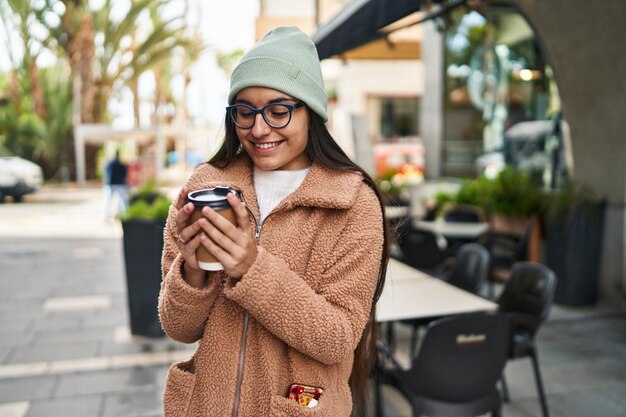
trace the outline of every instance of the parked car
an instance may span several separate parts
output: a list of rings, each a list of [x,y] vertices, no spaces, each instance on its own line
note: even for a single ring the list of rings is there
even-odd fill
[[[19,157],[13,156],[0,156],[0,202],[4,201],[5,196],[11,196],[18,203],[24,195],[35,192],[40,189],[43,183],[43,171],[37,164]]]

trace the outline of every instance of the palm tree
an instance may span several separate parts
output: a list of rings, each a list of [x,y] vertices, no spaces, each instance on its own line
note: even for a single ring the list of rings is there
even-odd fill
[[[100,9],[93,11],[88,9],[88,0],[45,0],[44,4],[34,12],[40,23],[47,28],[50,37],[45,41],[49,45],[57,45],[63,50],[72,70],[73,79],[80,83],[81,122],[105,122],[107,115],[106,106],[113,93],[126,86],[133,88],[141,74],[168,60],[176,49],[182,47],[189,47],[193,42],[184,36],[184,20],[181,14],[167,20],[151,18],[151,29],[147,32],[140,26],[145,11],[151,16],[158,16],[160,8],[169,2],[166,0],[133,0],[125,16],[117,22],[111,17],[112,1],[106,0]],[[46,14],[55,14],[57,19],[46,18]],[[58,7],[59,2],[65,7]]]
[[[0,16],[8,27],[14,27],[25,52],[21,58],[9,48],[13,70],[5,80],[6,96],[12,98],[0,116],[12,123],[0,128],[0,140],[24,152],[51,156],[49,146],[56,146],[64,150],[71,149],[71,132],[66,134],[66,119],[76,105],[80,110],[73,119],[73,123],[101,123],[107,121],[107,104],[111,96],[128,86],[135,96],[135,119],[139,124],[137,81],[142,73],[153,69],[157,77],[162,77],[156,100],[160,103],[173,103],[169,90],[170,62],[175,53],[184,54],[186,62],[193,61],[204,47],[197,36],[187,35],[182,14],[164,20],[160,16],[159,11],[170,0],[131,0],[130,7],[123,19],[114,20],[111,15],[112,1],[108,0],[97,10],[89,10],[89,0],[42,0],[32,4],[30,0],[8,0],[0,3]],[[56,52],[59,59],[56,74],[63,74],[68,68],[73,86],[50,75],[43,81],[41,69],[36,66],[38,55],[45,49]],[[45,36],[36,37],[32,28],[33,20],[44,28]],[[46,90],[65,89],[57,94],[48,94]],[[55,131],[61,139],[50,139]],[[63,163],[58,157],[49,159]],[[59,102],[70,98],[65,105]],[[48,123],[57,127],[51,129]],[[64,112],[57,111],[62,107]]]
[[[7,0],[7,3],[0,4],[0,18],[2,19],[5,30],[5,37],[7,41],[7,51],[10,57],[14,73],[11,81],[10,90],[14,93],[12,99],[20,107],[21,97],[16,95],[18,80],[22,80],[25,89],[28,93],[32,100],[32,109],[36,115],[42,118],[46,115],[46,106],[44,100],[39,71],[36,65],[36,62],[44,47],[38,40],[32,36],[28,28],[27,22],[30,15],[30,6],[28,0]],[[15,48],[11,45],[11,41],[14,37],[9,29],[13,28],[18,35],[24,51],[21,60],[13,51]]]

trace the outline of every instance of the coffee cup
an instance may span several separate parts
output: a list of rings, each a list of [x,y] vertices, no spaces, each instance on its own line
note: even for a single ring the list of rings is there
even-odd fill
[[[229,193],[234,192],[237,197],[239,197],[238,193],[234,190],[228,187],[220,187],[196,190],[189,193],[186,198],[186,203],[192,202],[195,208],[190,218],[191,224],[203,217],[202,210],[205,206],[208,206],[236,226],[237,222],[236,214],[228,202],[227,197]],[[223,266],[201,243],[196,252],[196,257],[200,268],[209,271],[218,271],[223,270]]]

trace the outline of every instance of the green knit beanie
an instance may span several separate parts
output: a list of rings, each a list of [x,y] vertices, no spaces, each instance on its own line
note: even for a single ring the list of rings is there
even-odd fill
[[[231,84],[228,102],[233,105],[236,95],[242,90],[249,87],[266,87],[280,91],[302,101],[326,122],[328,118],[327,113],[327,97],[325,92],[319,58],[314,44],[310,38],[296,27],[280,27],[270,31],[251,49],[243,57],[231,75]]]

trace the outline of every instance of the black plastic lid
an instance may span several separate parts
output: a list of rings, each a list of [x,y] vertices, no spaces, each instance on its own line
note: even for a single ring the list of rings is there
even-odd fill
[[[220,186],[215,188],[198,190],[193,191],[188,194],[185,200],[185,203],[192,202],[197,210],[201,209],[206,206],[208,206],[215,210],[222,210],[231,207],[226,198],[229,193],[234,192],[237,197],[240,198],[238,192],[228,187],[224,187]],[[213,196],[215,199],[207,200],[203,200],[202,196]]]

